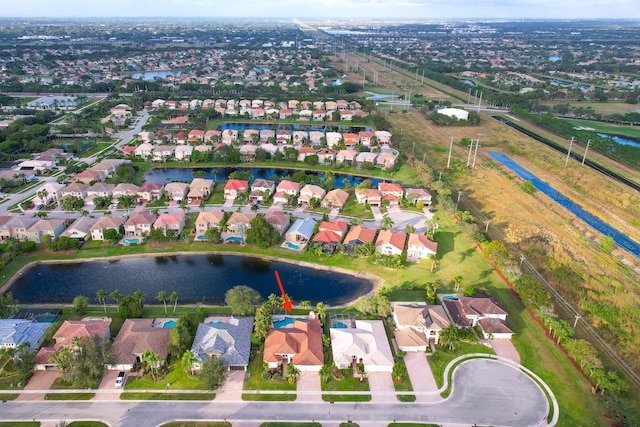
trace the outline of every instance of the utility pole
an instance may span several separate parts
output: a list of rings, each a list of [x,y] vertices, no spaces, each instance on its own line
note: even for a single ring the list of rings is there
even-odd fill
[[[458,209],[459,202],[462,194],[462,191],[458,191],[458,196],[456,204],[456,212]]]
[[[471,90],[471,88],[469,88],[468,95],[467,108],[470,104]]]
[[[474,141],[475,140],[471,139],[471,143],[469,149],[467,164],[467,168],[470,164],[471,160],[471,156],[474,143]]]
[[[366,73],[363,67],[363,77],[362,86],[364,90],[365,84],[365,75]]]
[[[448,157],[447,165],[447,169],[451,168],[450,167],[450,163],[452,151],[453,139],[453,137],[451,137],[450,140],[450,147]]]
[[[477,107],[477,111],[479,114],[481,105],[482,99],[482,91],[480,94],[479,102]]]
[[[565,168],[567,165],[570,157],[573,141],[574,143],[574,137],[572,137],[570,141],[570,144],[568,150],[567,156],[565,162]]]
[[[473,161],[472,168],[475,168],[475,164],[478,150],[479,146],[480,139],[477,139],[476,142],[476,146],[475,148]]]
[[[424,84],[424,76],[425,70],[423,69],[422,75],[422,79],[421,84]]]
[[[520,255],[520,267],[522,267],[522,264],[525,259],[526,258],[522,255]]]
[[[591,142],[591,140],[588,140],[586,147],[585,152],[583,156],[582,162],[582,166],[584,166],[584,165],[586,158],[587,153]]]
[[[488,229],[491,222],[489,219],[486,223],[485,233],[488,233]]]
[[[575,318],[573,327],[575,328],[577,324],[578,320],[582,318],[582,316],[578,314],[577,314],[573,317]]]

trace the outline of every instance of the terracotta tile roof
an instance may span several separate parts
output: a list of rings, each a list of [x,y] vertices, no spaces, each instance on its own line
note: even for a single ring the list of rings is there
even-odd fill
[[[152,327],[153,319],[126,319],[112,346],[112,350],[115,356],[116,364],[134,364],[139,356],[147,349],[151,350],[158,353],[160,359],[167,359],[170,329],[164,328],[156,328]]]
[[[352,227],[347,234],[344,240],[345,245],[346,243],[361,241],[362,243],[373,242],[375,238],[377,230],[372,229],[359,225]]]
[[[265,341],[264,354],[264,362],[281,362],[283,354],[295,354],[291,360],[294,365],[301,365],[320,366],[324,364],[321,325],[319,319],[311,320],[295,320],[292,328],[272,328],[269,332],[268,336]]]
[[[381,230],[376,241],[376,246],[380,246],[386,244],[390,244],[398,249],[403,250],[406,239],[406,234],[404,233],[395,232],[391,230]]]

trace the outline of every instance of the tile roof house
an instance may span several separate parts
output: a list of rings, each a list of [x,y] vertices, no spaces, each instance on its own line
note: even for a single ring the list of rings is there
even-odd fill
[[[124,224],[124,234],[128,237],[137,237],[148,236],[151,232],[152,227],[157,218],[155,214],[147,210],[143,210],[134,212]]]
[[[35,218],[12,216],[0,225],[0,240],[3,241],[13,238],[22,242],[28,239],[28,230],[40,220]]]
[[[373,243],[376,236],[377,230],[368,228],[361,225],[357,225],[352,227],[347,234],[343,242],[343,245],[346,252],[353,254],[356,247],[370,242]]]
[[[348,150],[341,150],[337,152],[336,157],[336,163],[339,163],[344,164],[350,166],[355,163],[358,154],[356,151]]]
[[[291,363],[301,372],[310,371],[318,372],[324,364],[322,333],[320,320],[316,318],[311,318],[308,320],[294,320],[292,327],[284,328],[271,328],[265,341],[263,359],[269,368],[274,368]]]
[[[445,312],[443,306],[437,305],[428,305],[423,302],[392,302],[392,312],[395,325],[395,330],[394,334],[398,348],[404,351],[426,351],[430,342],[438,344],[439,340],[440,331],[444,329],[451,323]]]
[[[398,155],[390,151],[384,151],[379,153],[375,161],[375,166],[379,167],[385,170],[389,170],[395,168],[397,161]]]
[[[237,198],[238,194],[248,191],[249,186],[248,181],[244,180],[233,179],[229,179],[225,185],[224,190],[224,195],[225,199],[229,200],[233,200]]]
[[[280,235],[283,235],[285,231],[289,228],[290,224],[290,219],[289,215],[279,211],[274,211],[272,212],[267,212],[265,215],[265,220],[274,227],[275,230],[279,232]]]
[[[56,203],[62,198],[61,194],[61,190],[67,187],[63,184],[60,184],[51,182],[47,182],[42,188],[41,190],[37,192],[33,200],[34,204],[39,205],[47,205],[51,203]]]
[[[194,178],[190,185],[191,190],[189,191],[188,196],[192,203],[199,203],[203,199],[208,199],[213,190],[215,183],[213,180],[201,178]]]
[[[36,322],[31,320],[17,319],[0,319],[0,348],[16,348],[23,343],[27,343],[30,349],[36,349],[43,343],[45,330],[52,324]]]
[[[77,182],[70,184],[60,191],[61,198],[74,197],[80,199],[84,199],[87,195],[87,190],[90,185]]]
[[[164,184],[160,182],[146,181],[139,189],[137,193],[138,197],[141,201],[148,202],[159,199],[162,197],[164,190]]]
[[[337,328],[330,328],[332,350],[334,362],[339,369],[346,369],[352,366],[354,362],[363,364],[366,372],[386,372],[391,373],[394,365],[394,360],[384,326],[383,322],[378,320],[371,321],[355,320],[355,327]]]
[[[399,184],[384,182],[380,182],[378,185],[378,189],[382,194],[383,196],[388,195],[392,195],[400,199],[400,198],[404,197],[404,189]]]
[[[66,225],[64,220],[58,219],[41,219],[33,225],[27,230],[27,239],[36,243],[42,243],[46,235],[51,236],[51,240],[54,241],[64,232]]]
[[[507,312],[502,308],[494,297],[468,297],[458,294],[453,295],[440,295],[439,297],[450,319],[459,327],[474,327],[477,325],[481,325],[485,339],[494,338],[505,338],[510,339],[514,333],[506,326],[506,320]]]
[[[269,197],[275,190],[275,182],[271,180],[264,179],[258,178],[251,185],[251,190],[249,198],[250,202],[262,202],[266,201]]]
[[[376,240],[376,251],[384,255],[401,255],[404,249],[406,238],[406,233],[397,232],[390,230],[380,230],[380,231]]]
[[[321,243],[324,253],[333,253],[337,247],[342,241],[346,233],[348,226],[347,222],[336,220],[330,222],[324,221],[320,223],[318,233],[314,236],[313,241],[315,243]]]
[[[422,202],[425,206],[429,206],[432,201],[432,197],[430,193],[426,190],[421,188],[407,188],[405,191],[406,198],[412,203]]]
[[[303,203],[310,204],[313,199],[321,199],[325,196],[326,192],[323,188],[316,185],[310,184],[306,184],[300,191],[300,195],[298,199],[298,203]]]
[[[96,182],[87,189],[87,198],[91,201],[97,197],[101,197],[111,199],[115,185],[113,184],[109,184],[100,182]]]
[[[380,206],[382,199],[382,192],[378,190],[374,189],[356,189],[355,192],[356,199],[359,204],[368,204],[371,206]]]
[[[128,183],[121,183],[117,184],[113,190],[112,195],[116,199],[123,196],[137,196],[138,190],[139,192],[139,187],[136,185]]]
[[[276,189],[277,192],[282,192],[295,196],[300,193],[300,185],[299,183],[288,180],[281,180]]]
[[[110,331],[111,317],[104,320],[93,320],[73,321],[65,320],[52,337],[55,341],[55,345],[51,347],[43,347],[37,352],[35,370],[42,370],[55,369],[56,365],[50,361],[50,356],[65,347],[71,346],[74,338],[83,339],[89,337],[97,337],[110,338]]]
[[[173,231],[173,236],[179,235],[182,231],[184,227],[185,223],[185,214],[181,213],[164,213],[159,215],[153,225],[153,228],[162,230],[162,234],[166,236],[169,230]]]
[[[167,197],[167,199],[172,200],[179,203],[183,201],[187,196],[189,192],[189,184],[180,182],[171,182],[165,185],[164,191]]]
[[[153,327],[154,319],[126,319],[121,328],[112,345],[115,361],[114,365],[108,367],[112,370],[130,370],[140,362],[143,352],[148,349],[157,353],[161,361],[167,359],[169,343],[170,329],[159,327]]]
[[[104,172],[91,169],[87,169],[75,175],[72,179],[76,182],[80,182],[84,184],[89,184],[93,182],[102,181],[106,180],[106,175]]]
[[[408,240],[407,261],[414,262],[418,262],[422,259],[428,259],[431,255],[436,256],[438,246],[437,242],[431,241],[426,235],[414,233],[411,233]]]
[[[378,156],[378,154],[377,153],[367,152],[362,152],[357,155],[355,163],[358,168],[362,168],[368,165],[374,166],[376,164],[376,160]]]
[[[215,322],[203,323],[199,324],[191,350],[195,356],[196,363],[194,368],[199,369],[201,365],[208,357],[215,356],[221,359],[226,363],[230,370],[236,370],[241,369],[246,371],[249,361],[251,346],[251,336],[253,328],[254,317],[232,317],[228,318],[218,317]]]
[[[205,234],[207,230],[212,229],[210,228],[218,227],[220,222],[224,218],[224,213],[220,211],[208,211],[204,212],[200,212],[195,222],[196,234],[200,236]]]
[[[94,218],[85,217],[81,217],[74,221],[61,235],[70,238],[77,239],[81,242],[84,242],[91,233],[91,226],[98,220]]]
[[[238,233],[243,234],[246,230],[251,228],[250,221],[258,215],[254,213],[233,212],[227,222],[227,230],[231,233]]]
[[[168,158],[173,157],[176,147],[171,145],[161,145],[155,147],[152,151],[152,161],[157,162],[165,162]]]
[[[107,216],[98,218],[96,222],[90,227],[91,236],[92,240],[101,241],[105,240],[104,236],[104,232],[109,229],[114,229],[118,234],[120,229],[124,222],[124,218],[119,216]]]
[[[328,192],[324,198],[321,203],[322,208],[329,209],[336,209],[340,210],[343,209],[349,197],[349,193],[347,191],[340,189],[335,189]]]

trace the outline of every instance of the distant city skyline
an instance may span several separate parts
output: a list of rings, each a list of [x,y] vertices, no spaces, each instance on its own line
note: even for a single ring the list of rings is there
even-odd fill
[[[8,17],[181,17],[312,18],[332,18],[413,19],[417,20],[440,19],[487,19],[491,18],[522,19],[640,19],[640,9],[636,0],[563,0],[374,0],[316,0],[312,2],[297,0],[242,0],[234,2],[224,2],[220,0],[111,0],[107,1],[49,0],[23,0],[3,3],[2,16]]]

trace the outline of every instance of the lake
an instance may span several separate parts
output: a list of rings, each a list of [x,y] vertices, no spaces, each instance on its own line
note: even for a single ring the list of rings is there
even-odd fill
[[[621,137],[616,135],[612,135],[604,133],[597,133],[597,135],[603,138],[609,138],[616,142],[617,143],[623,145],[627,145],[636,147],[640,147],[640,140],[637,140],[629,138]]]
[[[279,179],[285,176],[293,174],[297,170],[276,168],[245,168],[215,167],[217,168],[154,168],[148,171],[144,177],[146,181],[164,182],[183,181],[189,181],[193,180],[192,171],[197,170],[204,171],[207,179],[211,179],[217,182],[226,182],[229,178],[229,174],[238,170],[249,170],[255,179],[260,178],[265,179],[269,179],[275,176]],[[365,179],[372,179],[372,187],[376,187],[382,180],[375,178],[371,178],[358,176],[334,174],[334,188],[345,188],[344,180],[346,179],[350,186],[354,186],[358,185]],[[308,175],[316,175],[321,179],[325,175],[321,172],[317,173],[308,170]],[[216,170],[216,175],[212,174],[214,169]]]
[[[103,260],[80,263],[54,264],[43,264],[32,267],[19,276],[10,289],[18,300],[24,304],[56,303],[71,303],[76,295],[86,295],[94,304],[97,290],[103,289],[109,294],[117,288],[123,295],[130,295],[140,288],[145,295],[145,303],[159,304],[155,297],[160,291],[177,292],[180,304],[223,304],[226,291],[237,285],[247,285],[257,290],[266,299],[270,293],[280,294],[274,272],[279,272],[285,290],[295,304],[308,299],[314,304],[321,301],[329,305],[341,305],[371,291],[374,285],[368,280],[345,274],[300,266],[280,261],[271,261],[256,257],[213,254],[186,254],[175,256],[132,258],[111,261]]]

